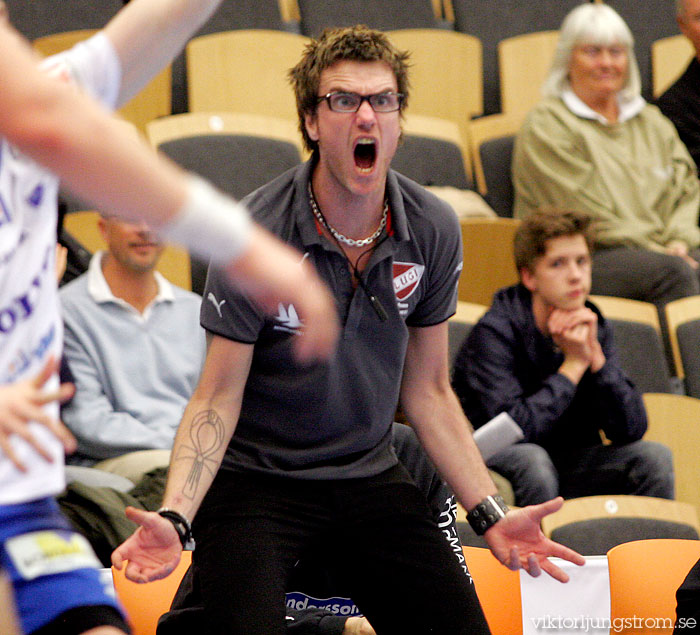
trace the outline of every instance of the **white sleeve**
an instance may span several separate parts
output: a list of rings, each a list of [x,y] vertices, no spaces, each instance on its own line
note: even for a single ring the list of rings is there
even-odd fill
[[[41,67],[52,76],[62,77],[74,83],[95,99],[111,110],[116,108],[121,85],[122,73],[121,62],[115,49],[108,37],[101,31],[87,40],[79,43],[69,50],[43,60]]]

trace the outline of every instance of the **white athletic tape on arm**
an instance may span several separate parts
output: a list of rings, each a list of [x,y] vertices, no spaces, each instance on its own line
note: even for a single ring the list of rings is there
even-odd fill
[[[187,184],[187,197],[183,206],[172,221],[159,232],[166,240],[176,242],[186,247],[195,255],[209,259],[216,264],[224,264],[238,258],[249,244],[252,226],[252,222],[248,212],[243,206],[224,195],[207,182],[199,177],[191,176]]]

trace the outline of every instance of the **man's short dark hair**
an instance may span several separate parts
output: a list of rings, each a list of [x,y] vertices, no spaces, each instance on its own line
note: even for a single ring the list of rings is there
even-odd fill
[[[514,253],[516,269],[519,273],[523,268],[531,271],[537,259],[541,257],[546,253],[547,241],[564,236],[570,236],[579,235],[583,236],[587,244],[589,252],[593,252],[593,235],[591,218],[579,212],[555,209],[548,209],[535,211],[524,218],[517,230],[514,239]]]
[[[314,39],[306,46],[300,62],[288,72],[295,94],[300,130],[306,147],[313,152],[317,149],[317,143],[309,137],[305,125],[305,115],[316,112],[321,73],[326,69],[341,61],[355,61],[364,62],[383,61],[390,67],[396,78],[398,92],[404,95],[402,109],[407,105],[409,88],[408,75],[408,52],[397,50],[384,33],[360,24],[352,27],[325,29],[318,39]]]

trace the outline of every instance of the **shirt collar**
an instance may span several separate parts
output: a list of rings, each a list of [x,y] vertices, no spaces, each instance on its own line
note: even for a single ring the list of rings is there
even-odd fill
[[[103,250],[95,253],[90,261],[87,273],[87,288],[88,292],[95,302],[100,303],[113,302],[125,306],[134,310],[133,307],[123,300],[114,296],[102,272],[102,261],[105,253]],[[155,271],[154,273],[158,287],[158,292],[156,296],[144,313],[152,306],[160,302],[174,300],[174,292],[172,286],[159,272]]]
[[[569,110],[574,114],[580,117],[588,119],[595,120],[604,125],[612,125],[607,119],[592,109],[581,100],[573,91],[569,86],[563,90],[561,98]],[[626,98],[620,93],[618,97],[619,114],[618,123],[623,123],[639,114],[646,104],[646,102],[641,96],[637,95],[630,98]]]

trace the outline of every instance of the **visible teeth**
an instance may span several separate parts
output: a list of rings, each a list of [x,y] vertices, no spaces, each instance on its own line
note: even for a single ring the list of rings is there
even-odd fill
[[[355,164],[361,173],[371,173],[376,159],[376,140],[372,138],[358,138],[354,149],[355,159]],[[367,149],[359,149],[362,147]]]

